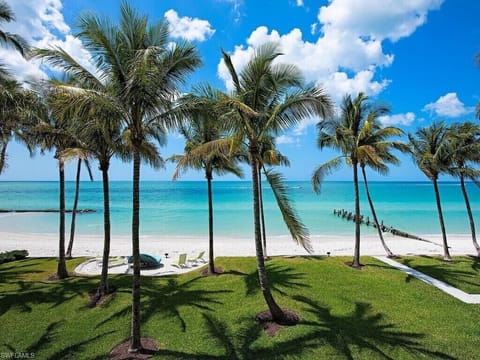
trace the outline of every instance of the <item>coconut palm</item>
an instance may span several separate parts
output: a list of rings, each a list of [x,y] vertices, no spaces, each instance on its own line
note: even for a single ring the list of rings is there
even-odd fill
[[[470,226],[473,244],[477,253],[477,257],[480,257],[480,247],[476,238],[476,230],[465,182],[468,179],[479,185],[480,171],[477,167],[480,163],[480,126],[471,122],[457,123],[452,125],[449,130],[450,134],[449,139],[450,143],[449,150],[449,156],[451,164],[447,172],[451,175],[459,179],[462,193],[465,203]]]
[[[53,116],[51,110],[47,119],[39,121],[30,131],[32,139],[35,139],[36,144],[40,149],[42,153],[54,150],[54,157],[58,163],[59,185],[59,256],[57,268],[57,278],[62,279],[69,277],[66,267],[65,244],[65,162],[67,157],[63,154],[66,150],[77,145],[76,139],[73,132],[72,123],[67,119]],[[53,94],[50,92],[46,94],[46,99],[50,109],[52,109]]]
[[[76,179],[75,184],[75,189],[74,200],[72,209],[71,222],[70,236],[66,252],[66,258],[71,260],[72,255],[75,232],[76,220],[76,216],[78,208],[79,195],[80,191],[80,183],[82,162],[84,162],[88,172],[90,180],[93,181],[93,177],[89,163],[87,159],[83,159],[80,156],[77,161]]]
[[[330,112],[331,106],[329,99],[320,88],[313,86],[304,87],[303,80],[300,70],[293,65],[280,63],[276,60],[281,54],[277,44],[267,43],[256,49],[253,56],[240,73],[235,69],[230,55],[223,51],[223,60],[231,76],[234,88],[233,93],[222,101],[223,105],[231,110],[224,118],[235,133],[233,144],[244,143],[248,149],[252,182],[254,228],[256,256],[260,287],[273,320],[282,323],[289,323],[296,319],[289,319],[287,315],[275,301],[270,290],[265,267],[260,224],[259,163],[261,159],[261,144],[264,137],[272,135],[277,135],[297,124],[303,119],[312,116],[325,116]],[[293,239],[311,251],[307,230],[297,218],[286,196],[280,191],[276,199]]]
[[[365,121],[371,106],[367,101],[368,97],[360,92],[354,100],[350,95],[345,96],[342,102],[340,116],[331,118],[326,121],[319,122],[317,126],[319,133],[317,139],[317,145],[321,150],[325,148],[331,148],[339,151],[342,155],[338,156],[316,168],[312,176],[312,183],[314,191],[319,193],[321,189],[320,185],[324,178],[326,176],[341,166],[344,159],[353,169],[354,200],[355,208],[354,212],[355,232],[355,240],[354,255],[352,263],[352,267],[358,268],[361,266],[360,259],[360,203],[359,196],[358,175],[360,136],[362,127]]]
[[[201,64],[196,48],[187,42],[171,42],[169,38],[169,26],[164,18],[154,24],[149,24],[148,17],[138,14],[127,2],[122,2],[120,9],[120,19],[118,24],[112,24],[108,19],[89,13],[82,13],[77,24],[80,30],[79,37],[90,52],[100,73],[100,78],[109,79],[104,92],[89,95],[100,98],[95,104],[102,104],[113,112],[118,114],[126,129],[123,137],[126,141],[133,158],[132,186],[132,251],[133,261],[132,306],[132,318],[130,352],[141,351],[140,314],[140,266],[139,239],[140,183],[140,167],[142,160],[142,153],[149,158],[150,165],[159,166],[161,162],[155,142],[162,146],[165,142],[165,128],[177,126],[176,118],[165,116],[169,111],[178,93],[178,87],[186,81],[186,76]]]
[[[416,131],[415,135],[408,134],[411,150],[412,158],[417,167],[420,169],[433,184],[440,226],[442,235],[444,255],[444,261],[451,261],[451,257],[449,251],[441,203],[441,199],[438,184],[438,179],[440,174],[448,172],[451,156],[449,146],[449,133],[447,128],[443,122],[436,122],[431,125],[420,129]]]
[[[395,256],[389,248],[384,240],[382,228],[379,224],[372,198],[369,190],[366,172],[367,166],[382,174],[387,174],[389,169],[387,164],[399,164],[399,159],[390,152],[394,149],[407,152],[409,147],[404,143],[397,141],[389,141],[390,137],[403,135],[403,130],[392,126],[382,127],[378,121],[378,117],[388,112],[388,108],[380,105],[371,110],[368,114],[359,136],[358,157],[361,170],[364,182],[365,191],[371,211],[374,223],[378,233],[381,242],[389,258]]]
[[[242,175],[241,169],[236,165],[234,156],[217,151],[201,151],[201,147],[210,142],[222,138],[225,132],[218,113],[219,91],[208,85],[195,88],[193,94],[185,96],[179,100],[178,108],[182,108],[187,117],[187,122],[180,127],[180,133],[184,136],[186,143],[183,155],[174,155],[169,159],[177,163],[176,169],[173,176],[173,180],[177,180],[182,173],[189,169],[203,170],[207,181],[209,240],[208,274],[216,274],[214,259],[213,218],[213,205],[212,184],[213,174],[221,175],[229,172],[241,177]]]

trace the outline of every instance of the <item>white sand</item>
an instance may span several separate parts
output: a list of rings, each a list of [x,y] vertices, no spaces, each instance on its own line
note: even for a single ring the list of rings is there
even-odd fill
[[[152,274],[185,272],[193,268],[180,270],[171,266],[172,261],[176,261],[180,253],[187,253],[189,257],[193,257],[203,250],[208,250],[208,242],[206,238],[168,237],[169,238],[141,236],[140,243],[140,252],[161,256],[164,268]],[[31,257],[58,257],[58,235],[54,234],[49,235],[43,234],[0,232],[0,252],[17,249],[27,249]],[[414,254],[418,255],[423,254],[428,255],[443,254],[443,249],[441,245],[441,235],[427,235],[421,236],[431,242],[408,239],[385,233],[385,240],[392,251],[396,254],[401,255]],[[329,251],[331,256],[353,256],[354,246],[354,237],[352,233],[352,236],[312,236],[311,241],[314,251],[313,255],[326,255]],[[214,256],[255,256],[255,247],[253,239],[239,238],[220,238],[215,238]],[[99,236],[93,236],[77,235],[75,241],[73,251],[73,256],[100,257],[103,251],[103,238]],[[268,255],[272,256],[283,255],[308,255],[306,251],[287,236],[269,238],[267,245]],[[470,235],[457,235],[449,234],[448,239],[451,255],[475,254]],[[361,255],[386,255],[377,236],[362,236],[361,243]],[[126,236],[113,236],[111,243],[111,256],[126,256],[131,254],[131,238]],[[92,267],[82,270],[88,273],[99,273],[101,269]],[[126,268],[118,267],[116,272],[125,272]],[[169,259],[165,259],[164,253],[169,253]]]

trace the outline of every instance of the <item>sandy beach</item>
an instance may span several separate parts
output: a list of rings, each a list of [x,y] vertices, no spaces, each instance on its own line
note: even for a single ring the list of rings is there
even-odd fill
[[[52,234],[12,233],[0,232],[0,252],[9,250],[22,249],[28,250],[31,257],[58,257],[58,235]],[[192,256],[208,248],[207,238],[163,237],[141,236],[140,247],[141,252],[162,256],[167,252],[170,258],[176,257],[181,253],[186,253]],[[425,235],[421,236],[428,241],[413,240],[385,234],[385,239],[388,245],[395,254],[403,255],[412,254],[422,254],[431,255],[443,253],[440,234]],[[329,251],[331,256],[353,255],[354,236],[330,236],[311,236],[311,240],[314,251],[313,255],[326,255]],[[215,241],[215,256],[255,256],[255,248],[253,239],[243,238],[233,238],[217,237]],[[78,235],[75,239],[73,253],[75,257],[81,256],[96,257],[102,255],[103,247],[103,238],[99,236]],[[270,256],[288,255],[309,255],[306,251],[287,236],[276,236],[268,239],[267,248]],[[470,235],[463,234],[459,235],[449,234],[448,239],[451,255],[473,254],[474,250]],[[361,236],[361,255],[384,255],[385,253],[377,236]],[[127,236],[113,236],[111,244],[111,256],[118,256],[131,255],[131,239]]]
[[[202,251],[208,251],[208,243],[206,238],[168,237],[169,238],[142,236],[140,243],[140,252],[161,257],[161,267],[154,269],[142,270],[143,275],[157,276],[182,273],[196,269],[204,263],[188,263],[187,267],[180,268],[174,265],[181,253],[186,253],[189,258],[194,258]],[[27,249],[31,257],[58,257],[58,235],[52,234],[12,233],[0,232],[0,252],[17,249]],[[396,236],[385,234],[385,240],[392,251],[398,255],[428,255],[443,254],[440,235],[427,235],[423,237],[426,241],[414,240]],[[103,248],[103,238],[99,236],[90,236],[80,235],[75,238],[73,257],[83,256],[92,258],[77,267],[74,272],[91,275],[100,274],[101,270],[101,263],[98,259],[102,256]],[[311,240],[314,251],[311,255],[322,256],[353,256],[354,241],[353,236],[312,236]],[[241,238],[224,238],[220,237],[215,239],[215,256],[255,256],[255,248],[253,239]],[[268,256],[284,256],[309,255],[304,249],[286,236],[277,236],[269,239],[267,244]],[[449,235],[450,255],[474,254],[474,249],[469,235]],[[361,242],[361,255],[386,255],[377,236],[363,236]],[[131,254],[131,239],[126,236],[112,237],[111,250],[111,256],[127,256]],[[128,273],[130,269],[126,262],[122,265],[110,267],[109,273]]]

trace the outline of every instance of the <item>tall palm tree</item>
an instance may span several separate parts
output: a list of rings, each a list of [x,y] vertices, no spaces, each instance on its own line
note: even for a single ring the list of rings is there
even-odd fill
[[[65,237],[65,163],[66,157],[64,153],[68,149],[76,146],[76,139],[72,131],[72,123],[67,119],[53,116],[53,113],[50,111],[48,118],[38,122],[38,124],[31,129],[31,138],[35,139],[37,146],[39,146],[42,153],[53,150],[55,151],[54,156],[58,163],[59,185],[59,256],[57,268],[57,278],[62,279],[69,277],[66,266]],[[50,90],[45,96],[50,110],[54,107],[52,101],[54,97]]]
[[[293,65],[280,63],[275,61],[281,54],[277,44],[267,43],[256,49],[254,55],[239,74],[234,66],[230,55],[223,51],[223,60],[231,76],[234,87],[233,93],[224,99],[222,104],[231,110],[225,117],[235,132],[235,144],[244,142],[248,149],[251,172],[256,256],[260,287],[263,295],[273,319],[280,323],[288,323],[292,321],[275,301],[269,288],[265,266],[261,234],[260,218],[259,191],[259,177],[258,172],[261,159],[260,147],[264,136],[277,135],[297,124],[301,120],[311,116],[326,116],[331,110],[330,101],[320,88],[313,86],[304,87],[303,80],[300,70]],[[297,218],[290,218],[286,223],[294,240],[303,245],[307,250],[311,251],[307,230]],[[278,202],[288,200],[286,196],[277,196],[277,202],[285,219],[295,214],[289,204]]]
[[[440,174],[448,172],[450,162],[449,135],[448,129],[443,122],[436,122],[431,125],[420,129],[416,131],[415,135],[408,134],[411,150],[412,158],[417,167],[420,169],[433,184],[440,226],[442,234],[444,257],[444,261],[451,261],[451,257],[449,251],[442,209],[440,194],[438,186],[438,179]]]
[[[471,122],[456,123],[451,126],[449,130],[450,134],[449,138],[450,144],[449,152],[451,164],[447,172],[451,175],[459,179],[462,193],[465,203],[470,226],[473,244],[477,253],[477,257],[480,257],[480,247],[476,238],[476,233],[475,224],[466,187],[465,180],[469,179],[479,186],[480,170],[477,168],[480,163],[480,126]]]
[[[387,164],[399,164],[399,159],[390,152],[394,149],[399,150],[404,152],[408,152],[408,147],[405,143],[397,141],[389,141],[390,137],[403,135],[403,130],[392,126],[382,127],[378,121],[378,117],[388,112],[389,108],[382,106],[378,106],[371,110],[368,114],[359,136],[358,158],[364,182],[365,192],[368,200],[374,223],[378,233],[381,242],[389,258],[395,256],[389,248],[386,243],[383,236],[383,232],[378,220],[372,198],[369,190],[366,172],[367,166],[382,174],[387,174],[389,169]]]
[[[88,172],[90,180],[93,181],[93,175],[89,164],[88,159],[82,159],[82,157],[78,157],[77,161],[77,165],[75,186],[75,190],[74,199],[71,216],[71,223],[70,236],[66,252],[66,258],[71,260],[72,255],[75,232],[76,222],[76,216],[78,208],[78,204],[80,191],[80,183],[82,162],[84,162]]]
[[[358,177],[358,173],[360,138],[361,130],[371,106],[367,101],[368,97],[364,94],[360,92],[354,100],[350,95],[345,96],[342,102],[340,116],[331,118],[326,121],[319,122],[317,126],[319,131],[317,139],[317,145],[320,149],[329,148],[340,151],[342,155],[338,156],[316,168],[312,176],[312,183],[314,191],[319,193],[321,183],[326,175],[337,169],[341,166],[344,159],[353,169],[354,200],[355,208],[354,212],[355,232],[355,238],[354,255],[352,263],[352,267],[358,268],[361,266],[360,259],[360,207]]]
[[[177,180],[181,174],[183,172],[190,168],[204,171],[207,182],[208,212],[209,236],[209,249],[208,274],[216,274],[214,259],[213,218],[213,204],[212,185],[213,173],[220,175],[229,172],[241,177],[242,175],[241,169],[236,165],[234,156],[217,151],[197,151],[205,144],[224,137],[225,133],[218,113],[219,91],[210,86],[207,85],[195,88],[193,94],[185,96],[179,100],[178,108],[182,108],[188,118],[187,123],[182,125],[179,130],[186,140],[185,151],[184,155],[173,155],[170,160],[176,162],[177,166],[172,179]]]
[[[172,42],[169,38],[169,25],[164,18],[154,24],[149,24],[148,17],[141,15],[126,2],[122,2],[120,9],[120,18],[118,24],[112,24],[108,19],[89,13],[83,13],[78,20],[79,32],[78,36],[90,52],[102,77],[108,80],[108,87],[102,92],[97,94],[105,106],[118,114],[125,127],[124,138],[128,143],[133,158],[132,221],[132,245],[133,267],[132,294],[132,318],[130,352],[137,352],[141,349],[140,316],[140,258],[139,247],[140,175],[140,167],[142,160],[142,154],[148,154],[150,165],[159,166],[161,162],[155,142],[161,145],[165,142],[165,128],[177,126],[177,119],[167,115],[178,93],[179,86],[183,84],[187,75],[195,70],[201,62],[196,48],[187,42]]]

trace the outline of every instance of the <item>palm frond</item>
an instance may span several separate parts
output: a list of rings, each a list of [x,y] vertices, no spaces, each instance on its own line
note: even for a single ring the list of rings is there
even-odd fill
[[[339,156],[321,165],[315,169],[312,175],[312,185],[315,192],[319,194],[321,190],[321,184],[326,176],[332,173],[336,170],[342,165],[342,161],[343,157]]]
[[[288,196],[288,189],[284,182],[282,175],[272,170],[266,170],[265,175],[272,190],[284,221],[293,239],[309,253],[314,252],[309,238],[309,234],[308,230],[298,217],[298,216]]]

